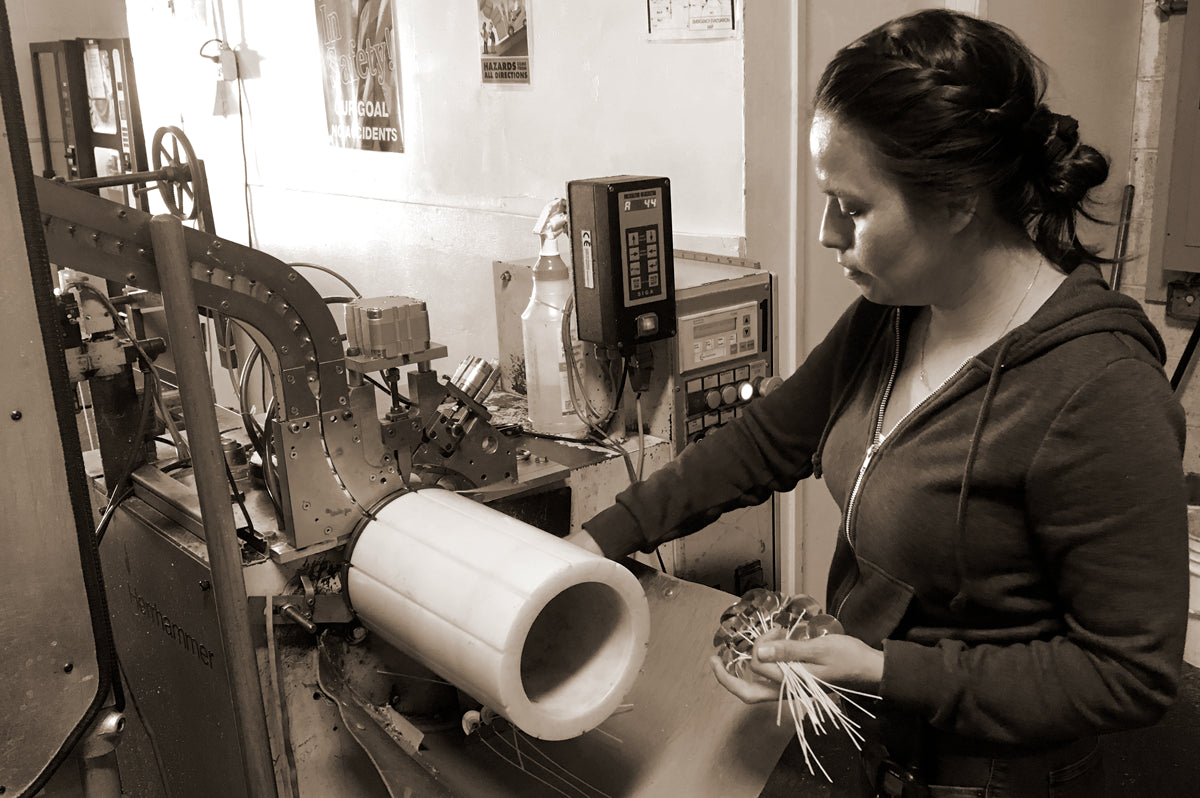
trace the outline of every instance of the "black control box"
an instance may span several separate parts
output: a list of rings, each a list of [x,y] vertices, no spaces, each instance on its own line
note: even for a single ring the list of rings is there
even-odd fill
[[[637,346],[676,335],[676,319],[670,187],[668,178],[627,175],[570,181],[567,185],[568,213],[572,243],[573,271],[578,333],[579,339],[618,349],[622,355],[631,355]]]

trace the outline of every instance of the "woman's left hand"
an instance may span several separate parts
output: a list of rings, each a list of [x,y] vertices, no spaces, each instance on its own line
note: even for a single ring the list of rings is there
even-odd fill
[[[775,700],[779,697],[779,662],[799,662],[814,676],[829,683],[869,692],[877,692],[882,681],[884,653],[869,646],[856,638],[843,634],[832,634],[809,640],[762,639],[756,643],[746,676],[739,678],[727,672],[717,657],[712,658],[712,666],[717,679],[727,689],[747,704]]]

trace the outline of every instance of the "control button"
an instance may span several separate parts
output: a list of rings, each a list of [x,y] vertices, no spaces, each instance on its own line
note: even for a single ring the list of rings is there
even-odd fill
[[[721,399],[724,404],[731,405],[737,401],[738,395],[738,390],[736,386],[731,384],[728,384],[723,387],[721,391]]]
[[[646,239],[648,243],[653,243],[657,242],[657,227],[651,227],[646,230]]]
[[[628,256],[630,261],[636,261],[640,260],[640,256],[641,254],[639,249],[635,247],[628,250]]]
[[[749,314],[744,314],[742,321],[743,327],[751,324],[751,318]]]
[[[648,257],[654,258],[658,258],[658,249],[657,244],[650,244],[647,248],[647,253]]]
[[[646,313],[636,318],[636,328],[639,336],[645,336],[655,334],[659,329],[659,321],[656,313]]]
[[[659,266],[659,262],[657,258],[649,258],[647,262],[647,267],[649,271],[653,272],[658,271]]]
[[[717,388],[719,384],[717,375],[713,374],[702,377],[704,390]]]
[[[760,396],[767,396],[779,387],[783,382],[782,378],[775,376],[763,377],[754,379],[754,386]]]
[[[749,327],[744,327],[742,333],[743,338],[751,338],[751,331]]]
[[[725,348],[726,340],[725,336],[718,336],[716,340],[716,344],[717,348]]]
[[[640,263],[635,261],[630,263],[630,276],[638,276],[641,274]]]
[[[639,245],[639,235],[637,231],[629,231],[627,238],[629,247],[634,248]]]
[[[735,412],[732,408],[728,410],[722,410],[719,417],[720,423],[723,424],[727,423],[732,420],[736,417]]]
[[[632,276],[630,280],[630,287],[632,291],[637,291],[641,289],[642,285],[641,276]]]
[[[755,391],[754,387],[749,381],[739,383],[737,390],[737,394],[739,401],[746,402],[753,398]]]
[[[705,401],[709,409],[715,410],[721,405],[722,399],[722,394],[717,390],[710,390],[705,397]]]
[[[714,342],[712,338],[706,339],[704,343],[704,347],[705,351],[712,351],[714,348]]]
[[[702,390],[702,384],[700,379],[693,379],[686,381],[685,385],[687,394],[694,393]]]
[[[734,382],[734,370],[729,370],[719,373],[719,384],[723,385]]]
[[[742,366],[735,369],[735,380],[741,381],[745,381],[749,379],[749,366]]]
[[[686,427],[686,431],[689,436],[699,433],[703,430],[703,418],[695,418],[687,421]]]
[[[718,426],[720,422],[719,418],[719,414],[715,412],[705,414],[703,421],[704,427],[707,428]]]
[[[659,285],[659,275],[656,273],[650,273],[648,276],[647,285],[651,288],[657,288]]]

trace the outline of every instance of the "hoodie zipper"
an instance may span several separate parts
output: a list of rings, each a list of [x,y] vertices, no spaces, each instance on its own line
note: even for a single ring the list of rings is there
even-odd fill
[[[847,503],[844,527],[844,534],[852,552],[857,553],[851,530],[853,518],[866,473],[875,455],[881,447],[885,439],[883,428],[887,406],[894,388],[901,361],[901,343],[900,312],[896,310],[894,326],[894,356],[888,379],[880,399],[872,435],[872,441],[866,452]],[[907,419],[921,408],[957,376],[974,357],[974,355],[966,360],[924,399],[908,411],[893,427],[893,431],[899,428]],[[857,583],[846,592],[833,614],[838,617]]]

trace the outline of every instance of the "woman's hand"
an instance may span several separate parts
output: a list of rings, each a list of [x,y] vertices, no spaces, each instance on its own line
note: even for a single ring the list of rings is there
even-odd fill
[[[780,635],[767,634],[758,640],[741,678],[727,672],[718,657],[712,657],[712,666],[717,679],[725,688],[746,703],[756,703],[779,699],[781,674],[777,662],[796,662],[801,664],[814,676],[829,683],[874,693],[878,691],[883,675],[883,653],[848,635],[832,634],[809,640],[786,640]]]
[[[768,668],[779,662],[799,662],[814,676],[829,683],[874,693],[878,691],[883,676],[884,654],[848,634],[830,634],[807,640],[762,640],[755,647],[753,663],[760,663],[757,667]]]

